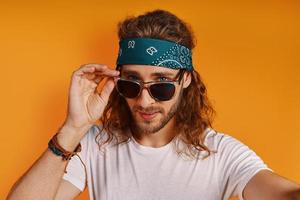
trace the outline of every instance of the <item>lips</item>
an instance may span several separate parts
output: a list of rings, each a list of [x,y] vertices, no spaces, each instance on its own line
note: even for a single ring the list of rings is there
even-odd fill
[[[138,112],[141,117],[145,120],[151,120],[159,113],[157,112],[148,113],[142,112]]]

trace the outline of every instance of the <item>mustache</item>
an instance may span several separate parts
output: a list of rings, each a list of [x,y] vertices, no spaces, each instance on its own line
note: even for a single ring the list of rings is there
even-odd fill
[[[150,113],[161,112],[162,114],[163,110],[162,108],[153,107],[153,106],[145,108],[141,106],[134,106],[133,109],[134,112]]]

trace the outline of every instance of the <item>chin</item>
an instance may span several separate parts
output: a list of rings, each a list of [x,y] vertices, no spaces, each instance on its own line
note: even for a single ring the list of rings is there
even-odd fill
[[[162,127],[163,129],[161,122],[160,124],[160,120],[155,120],[151,121],[138,121],[134,126],[136,131],[141,134],[154,134],[160,130]]]

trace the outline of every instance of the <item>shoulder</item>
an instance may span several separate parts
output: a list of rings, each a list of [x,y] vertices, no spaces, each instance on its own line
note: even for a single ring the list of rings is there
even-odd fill
[[[215,152],[215,156],[222,162],[231,162],[231,164],[234,162],[240,162],[243,160],[255,159],[259,159],[260,160],[256,152],[243,142],[240,140],[226,133],[215,131],[217,130],[209,129],[209,131],[206,136],[205,141],[205,143],[210,150],[214,152]]]
[[[255,151],[245,144],[239,140],[234,137],[224,133],[217,132],[212,130],[209,134],[207,134],[206,140],[208,147],[215,152],[215,157],[218,162],[223,169],[228,172],[236,170],[244,171],[242,170],[250,169],[256,172],[257,170],[262,169],[269,169],[259,155]]]
[[[211,150],[220,152],[221,151],[227,150],[231,150],[234,148],[241,148],[239,147],[250,148],[247,146],[242,142],[236,138],[228,134],[223,132],[219,132],[214,129],[208,127],[206,131],[205,142],[204,142]]]
[[[238,196],[240,200],[243,199],[242,192],[245,186],[254,175],[260,171],[265,169],[271,171],[272,171],[261,158],[257,155],[255,151],[250,148],[242,142],[234,137],[227,134],[212,130],[207,134],[206,138],[208,145],[216,151],[214,155],[215,160],[217,165],[218,172],[220,179],[220,187],[224,192],[224,196],[229,198],[232,195]]]
[[[81,142],[80,142],[83,148],[86,148],[87,151],[94,150],[100,150],[100,146],[101,144],[101,148],[106,148],[112,146],[116,142],[115,138],[112,138],[112,141],[108,142],[110,143],[105,143],[105,142],[108,138],[108,134],[104,128],[103,130],[103,127],[104,126],[95,124],[87,131],[86,135],[82,138]]]
[[[80,143],[83,145],[90,145],[91,143],[95,138],[101,131],[101,126],[97,125],[93,125],[86,133],[84,137],[82,138]]]

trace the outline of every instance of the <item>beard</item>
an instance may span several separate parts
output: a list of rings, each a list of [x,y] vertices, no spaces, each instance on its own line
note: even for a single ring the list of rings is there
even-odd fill
[[[134,106],[131,110],[131,122],[130,127],[133,133],[139,134],[153,134],[159,131],[160,130],[173,118],[177,111],[181,101],[183,91],[181,89],[179,96],[177,100],[171,107],[167,115],[164,114],[165,112],[163,108],[155,107],[142,108],[141,106]],[[137,113],[139,112],[152,113],[156,112],[159,114],[157,115],[162,115],[162,118],[157,122],[150,121],[146,121],[138,122],[137,117]]]

